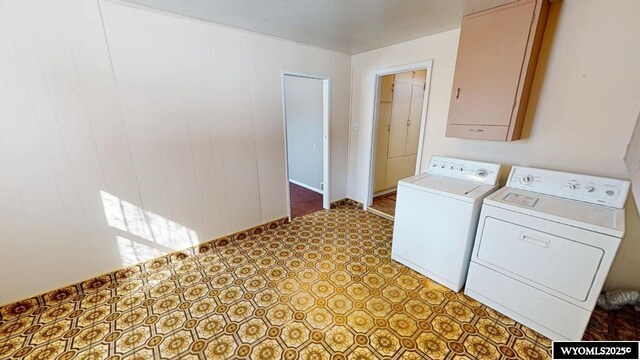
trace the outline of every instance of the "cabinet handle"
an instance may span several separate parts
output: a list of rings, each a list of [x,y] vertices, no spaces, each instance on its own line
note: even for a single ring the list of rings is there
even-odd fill
[[[525,242],[545,248],[549,248],[550,241],[546,239],[542,239],[538,238],[522,233],[520,235],[520,240]]]
[[[483,129],[470,129],[467,131],[474,132],[482,132],[485,130]]]
[[[456,95],[456,97],[454,98],[458,99],[459,97],[460,92],[460,88],[457,88]]]

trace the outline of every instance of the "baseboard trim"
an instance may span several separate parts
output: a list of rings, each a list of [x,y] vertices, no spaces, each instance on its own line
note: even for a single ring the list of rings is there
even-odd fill
[[[323,191],[321,190],[308,185],[292,179],[289,179],[289,183],[290,182],[296,185],[303,187],[307,189],[315,192],[321,194],[323,194]]]
[[[397,191],[397,187],[396,187],[389,189],[380,191],[376,193],[375,192],[373,197],[376,198],[374,197],[385,195],[390,193],[395,192]]]
[[[333,209],[346,206],[357,207],[355,208],[364,209],[363,204],[355,200],[348,198],[344,198],[339,200],[332,202],[331,201],[330,208]]]
[[[373,214],[381,217],[391,221],[394,221],[394,216],[387,214],[371,207],[369,207],[368,206],[367,211]]]
[[[7,320],[14,320],[31,315],[33,311],[43,306],[50,306],[72,301],[81,301],[84,297],[83,293],[109,286],[114,283],[120,282],[139,274],[148,269],[158,269],[173,263],[178,263],[185,259],[211,251],[215,248],[222,247],[234,242],[241,241],[253,235],[259,235],[269,230],[275,229],[282,225],[289,223],[288,217],[283,217],[217,238],[185,249],[176,251],[135,264],[130,265],[119,269],[98,275],[92,278],[68,285],[59,287],[40,294],[5,304],[0,304],[0,321]],[[20,313],[16,313],[10,309],[23,309]],[[13,306],[21,303],[20,307]]]

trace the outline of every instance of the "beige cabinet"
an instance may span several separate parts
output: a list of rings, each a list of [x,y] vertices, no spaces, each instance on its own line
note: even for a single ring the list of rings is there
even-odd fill
[[[394,188],[399,180],[410,176],[414,174],[417,156],[423,103],[424,99],[426,71],[422,70],[384,76],[380,82],[377,125],[374,184],[374,193]]]
[[[520,138],[523,122],[547,17],[548,5],[547,0],[520,0],[520,1],[464,17],[462,24],[446,134],[449,137],[506,141],[516,140]]]

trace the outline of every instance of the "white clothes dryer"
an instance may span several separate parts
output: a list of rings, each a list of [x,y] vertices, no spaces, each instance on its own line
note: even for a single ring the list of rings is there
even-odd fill
[[[580,340],[583,334],[625,231],[625,217],[624,206],[630,185],[628,181],[516,166],[512,168],[507,185],[484,200],[471,260],[465,294],[555,340]]]

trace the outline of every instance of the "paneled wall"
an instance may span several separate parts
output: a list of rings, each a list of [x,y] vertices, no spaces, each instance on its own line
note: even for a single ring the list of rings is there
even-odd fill
[[[566,0],[552,4],[525,122],[524,139],[510,143],[446,138],[445,132],[459,36],[458,29],[352,56],[352,123],[359,123],[359,130],[351,129],[348,197],[364,202],[366,195],[373,108],[373,71],[433,59],[433,67],[421,168],[423,169],[431,155],[449,156],[514,165],[530,166],[621,178],[629,178],[622,159],[640,109],[640,72],[637,67],[640,56],[640,39],[638,29],[640,21],[640,2],[633,0],[608,1],[590,0]],[[640,288],[640,221],[634,204],[630,200],[627,205],[627,233],[615,261],[606,286],[610,288]],[[506,170],[503,174],[503,183],[507,174]]]
[[[281,70],[287,70],[331,76],[331,177],[332,200],[346,196],[347,145],[349,108],[350,56],[199,21],[104,1],[90,0],[0,1],[0,242],[0,305],[167,253],[286,215],[284,147]]]

